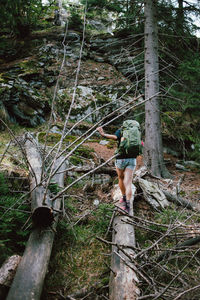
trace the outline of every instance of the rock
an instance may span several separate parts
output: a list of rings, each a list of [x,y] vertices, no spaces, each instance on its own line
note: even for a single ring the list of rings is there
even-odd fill
[[[98,205],[99,207],[100,201],[97,199],[96,199],[93,201],[93,205],[97,207]]]
[[[175,166],[177,169],[184,171],[188,171],[189,170],[182,165],[178,163],[176,163]]]
[[[183,161],[182,163],[185,167],[190,168],[192,169],[197,168],[199,169],[200,167],[200,163],[198,163],[194,161]]]
[[[39,92],[31,86],[24,80],[20,78],[16,80],[9,83],[1,83],[0,86],[1,89],[0,100],[1,105],[5,110],[7,114],[7,119],[13,122],[17,122],[22,125],[29,126],[36,126],[41,124],[45,122],[44,118],[45,114],[49,109],[48,107],[48,103],[42,100],[43,97],[40,97]]]
[[[57,127],[58,126],[53,126],[50,130],[51,133],[55,133],[62,134],[62,130]]]
[[[94,56],[93,59],[98,62],[102,63],[106,61],[105,60],[103,57],[98,56]]]
[[[163,147],[163,152],[169,154],[174,155],[172,156],[178,157],[179,155],[180,154],[176,151],[168,147]]]
[[[75,43],[80,42],[80,33],[71,31],[69,31],[66,38],[66,41],[69,41]]]
[[[109,141],[105,140],[102,140],[98,143],[101,145],[105,145],[109,144]]]

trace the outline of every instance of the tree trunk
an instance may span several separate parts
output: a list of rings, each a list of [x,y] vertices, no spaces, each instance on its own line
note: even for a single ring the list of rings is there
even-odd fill
[[[146,99],[150,98],[150,100],[145,103],[145,139],[144,158],[146,166],[147,166],[152,174],[159,177],[165,177],[170,176],[164,164],[161,131],[160,111],[158,94],[159,92],[159,74],[158,51],[158,35],[156,15],[156,0],[145,0],[145,65],[145,97]]]
[[[30,236],[24,253],[21,261],[19,265],[12,285],[8,295],[7,300],[39,300],[42,290],[43,284],[47,269],[51,252],[52,247],[54,238],[54,234],[53,230],[48,227],[44,230],[40,229],[34,229]]]
[[[54,231],[51,227],[40,228],[35,228],[30,235],[25,251],[21,261],[18,267],[14,280],[8,295],[7,300],[39,300],[41,294],[44,281],[51,253],[55,233],[55,229],[57,222],[57,216],[53,224]],[[64,188],[64,173],[56,174],[53,179],[60,187]],[[61,199],[56,200],[52,206],[56,209],[60,209],[60,205]],[[61,167],[58,169],[57,173],[66,169],[66,165],[64,162]],[[61,157],[56,163],[55,168],[63,158]],[[35,178],[31,181],[36,183],[36,176],[32,174]],[[42,171],[39,168],[37,175]],[[32,197],[38,194],[32,193]]]
[[[128,247],[135,247],[135,240],[134,227],[131,225],[126,223],[128,216],[126,215],[116,215],[113,221],[113,233],[112,242],[115,244],[112,248],[111,267],[111,271],[109,289],[110,290],[109,297],[110,300],[135,300],[139,296],[140,292],[136,285],[138,283],[138,279],[135,272],[136,268],[130,259],[134,257],[134,251]],[[114,201],[120,201],[121,193],[118,186],[114,191],[113,195]],[[133,198],[130,204],[130,215],[133,215]],[[122,248],[128,255],[128,256],[121,250]],[[135,192],[135,189],[132,190]]]
[[[184,15],[183,0],[178,0],[178,5],[176,17],[176,34],[181,35],[185,34],[184,33]]]

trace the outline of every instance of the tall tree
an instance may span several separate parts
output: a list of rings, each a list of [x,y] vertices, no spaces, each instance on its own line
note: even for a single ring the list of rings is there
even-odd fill
[[[178,0],[178,6],[176,20],[176,27],[177,33],[182,34],[184,31],[184,15],[183,4],[183,0]]]
[[[156,14],[156,0],[145,0],[145,6],[144,10],[145,14],[145,98],[148,99],[149,98],[145,105],[145,142],[144,157],[146,166],[149,168],[152,174],[161,177],[168,177],[169,175],[164,163],[163,155],[163,151],[161,131],[160,111],[159,102],[159,73],[158,50],[158,34]]]
[[[39,18],[43,12],[44,5],[42,4],[42,0],[14,0],[16,1],[10,0],[1,0],[0,3],[0,24],[1,28],[6,28],[13,32],[15,34],[19,35],[23,37],[27,36],[30,32],[32,28],[33,28],[38,24]]]

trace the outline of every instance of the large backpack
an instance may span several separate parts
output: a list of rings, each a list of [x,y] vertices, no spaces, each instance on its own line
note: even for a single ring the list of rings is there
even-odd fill
[[[125,155],[125,156],[134,158],[141,153],[141,138],[140,125],[137,121],[133,120],[127,120],[123,122],[121,139],[120,143],[118,147],[117,153],[120,155]]]

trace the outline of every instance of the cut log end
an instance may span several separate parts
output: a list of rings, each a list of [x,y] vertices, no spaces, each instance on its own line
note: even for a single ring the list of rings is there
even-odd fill
[[[54,220],[53,210],[49,207],[47,206],[43,206],[35,209],[32,215],[32,219],[34,226],[39,227],[44,227],[51,226]]]

